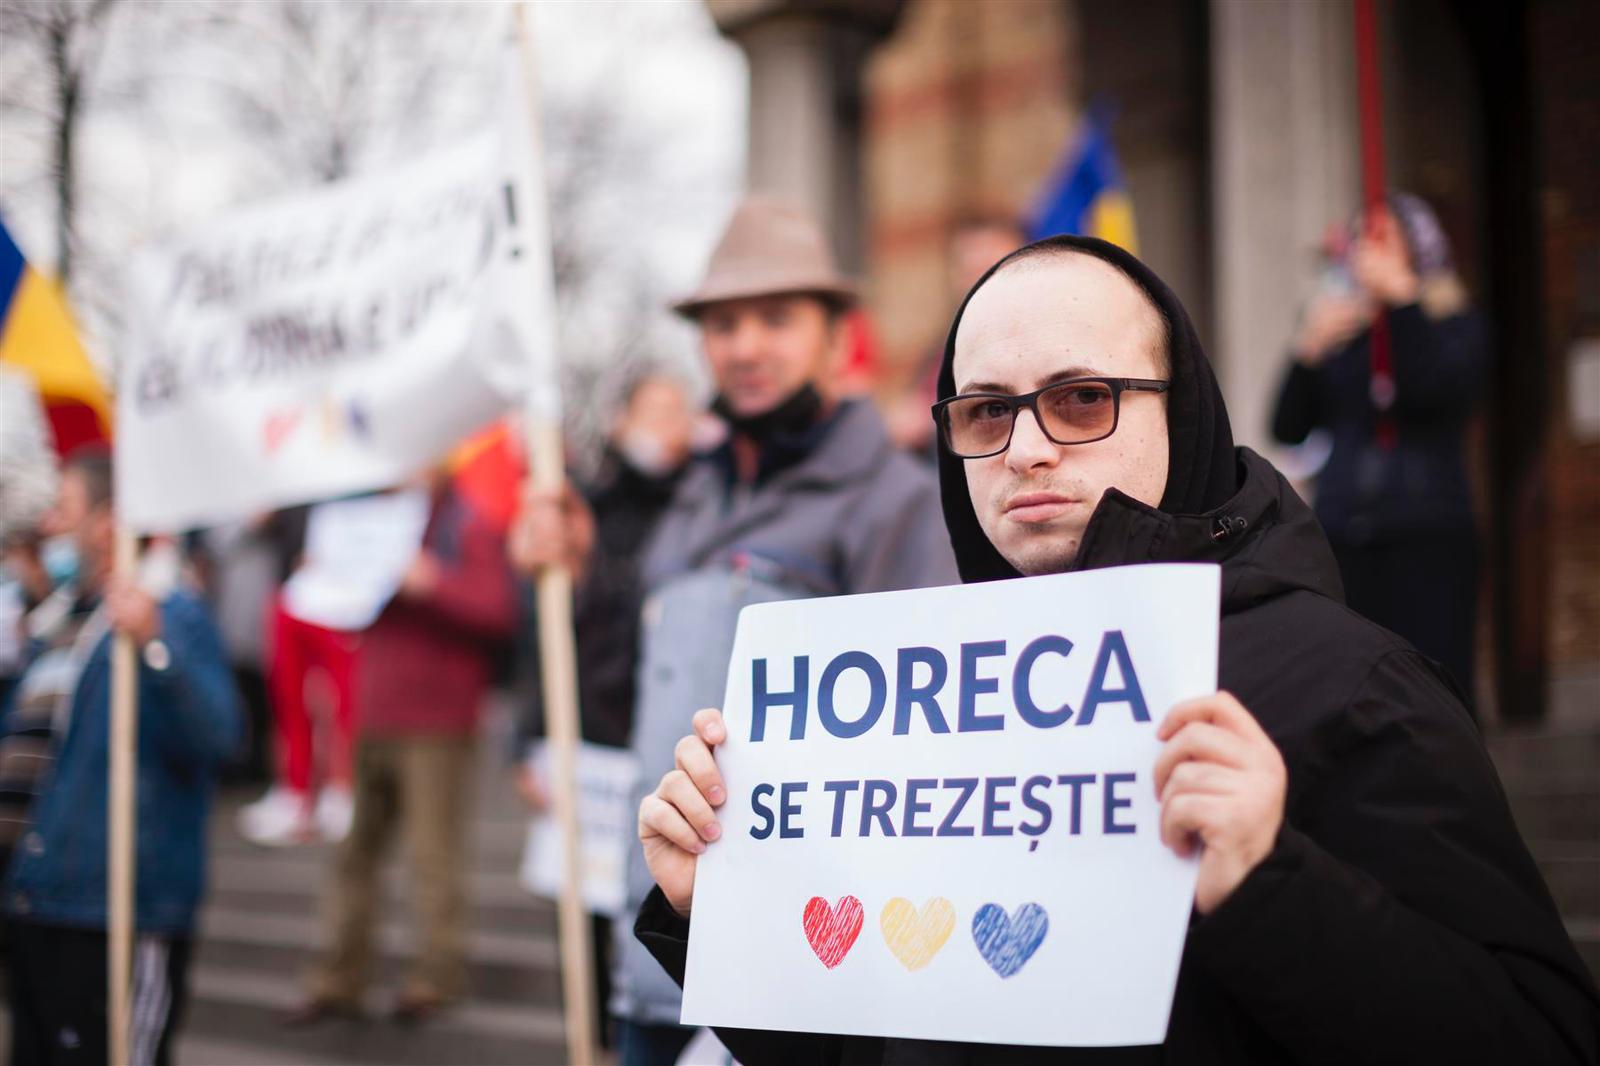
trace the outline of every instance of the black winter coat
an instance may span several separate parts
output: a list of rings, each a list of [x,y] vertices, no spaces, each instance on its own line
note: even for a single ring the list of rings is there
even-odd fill
[[[1316,514],[1333,541],[1355,546],[1449,530],[1472,532],[1475,523],[1464,455],[1464,432],[1477,403],[1487,363],[1487,341],[1484,321],[1470,311],[1435,320],[1414,303],[1388,313],[1394,360],[1395,402],[1391,412],[1396,436],[1392,450],[1378,445],[1370,389],[1370,332],[1363,332],[1314,368],[1292,361],[1280,390],[1271,425],[1274,436],[1285,444],[1301,444],[1314,429],[1324,429],[1332,436],[1332,451],[1316,482]]]
[[[1519,835],[1482,741],[1447,676],[1399,638],[1343,607],[1338,572],[1326,538],[1307,506],[1271,465],[1247,449],[1234,449],[1219,390],[1181,304],[1147,268],[1115,247],[1081,237],[1050,240],[1108,260],[1144,289],[1168,320],[1173,384],[1169,396],[1170,479],[1159,510],[1109,489],[1086,529],[1073,569],[1161,562],[1216,562],[1223,568],[1219,683],[1253,713],[1283,753],[1289,783],[1284,825],[1270,854],[1213,913],[1191,920],[1165,1044],[1130,1048],[1003,1047],[894,1039],[722,1030],[719,1034],[741,1062],[860,1066],[969,1063],[1154,1064],[1189,1066],[1392,1063],[1413,1066],[1592,1064],[1600,1053],[1600,998]],[[1018,576],[985,539],[972,510],[961,462],[944,454],[940,464],[946,519],[965,581]],[[639,917],[635,932],[675,978],[682,979],[689,930],[656,889]],[[940,396],[954,392],[948,349]]]
[[[681,471],[656,477],[638,470],[616,452],[609,451],[601,474],[585,495],[595,522],[595,542],[588,572],[574,593],[574,628],[576,639],[581,735],[585,741],[613,747],[628,747],[633,720],[640,635],[640,614],[645,593],[639,564],[645,545],[671,502]],[[519,659],[524,671],[518,685],[526,707],[518,728],[519,748],[544,735],[542,678],[539,667],[537,617],[532,583],[522,582],[521,591],[525,620]]]

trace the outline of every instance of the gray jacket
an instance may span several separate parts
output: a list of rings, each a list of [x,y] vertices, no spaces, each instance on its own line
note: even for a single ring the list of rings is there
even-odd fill
[[[694,711],[722,703],[738,611],[757,602],[955,584],[958,580],[933,473],[892,447],[877,411],[866,401],[845,402],[813,452],[754,488],[730,488],[717,462],[701,461],[687,474],[655,532],[644,561],[645,600],[632,747],[642,767],[636,802],[674,766],[674,744],[689,731]],[[640,848],[628,854],[628,915],[618,923],[613,1013],[640,1024],[677,1023],[682,991],[632,935],[633,919],[652,885]]]

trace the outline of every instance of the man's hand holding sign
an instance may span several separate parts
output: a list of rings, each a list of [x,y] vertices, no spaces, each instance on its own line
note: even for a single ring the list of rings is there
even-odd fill
[[[713,749],[727,739],[726,729],[719,709],[702,709],[693,718],[694,733],[683,738],[675,752],[676,768],[664,776],[656,791],[646,796],[640,807],[639,836],[650,872],[675,911],[688,918],[692,905],[697,857],[722,834],[714,809],[722,806],[728,796],[714,760]]]
[[[1283,821],[1287,778],[1282,755],[1255,719],[1230,693],[1220,692],[1212,696],[1180,703],[1164,718],[1157,736],[1166,743],[1154,767],[1154,785],[1162,804],[1161,840],[1182,856],[1199,851],[1200,863],[1194,905],[1201,915],[1211,914],[1270,852]]]

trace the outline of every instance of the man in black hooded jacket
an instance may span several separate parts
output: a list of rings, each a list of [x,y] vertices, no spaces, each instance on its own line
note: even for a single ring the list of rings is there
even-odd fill
[[[1094,239],[1058,236],[1012,253],[974,286],[950,331],[938,389],[944,514],[965,582],[1148,562],[1219,562],[1223,572],[1219,678],[1224,692],[1171,709],[1160,732],[1166,744],[1155,768],[1165,842],[1180,852],[1200,849],[1199,883],[1165,1044],[1138,1048],[1014,1048],[896,1039],[720,1030],[740,1061],[833,1064],[1012,1062],[1209,1064],[1294,1063],[1516,1064],[1595,1062],[1600,1050],[1600,1002],[1518,833],[1481,741],[1448,677],[1403,641],[1345,608],[1332,551],[1310,511],[1272,466],[1247,449],[1235,449],[1219,389],[1184,310],[1165,285],[1131,255]],[[682,981],[696,856],[720,835],[713,810],[725,797],[711,751],[726,737],[719,713],[703,710],[678,748],[678,766],[640,806],[640,837],[658,886],[639,917],[635,933],[673,976]]]

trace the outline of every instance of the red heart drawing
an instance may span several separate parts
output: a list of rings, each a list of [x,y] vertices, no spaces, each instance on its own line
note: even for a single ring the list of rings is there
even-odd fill
[[[803,917],[803,928],[810,946],[821,962],[830,969],[838,965],[848,953],[863,927],[864,913],[861,901],[852,895],[845,895],[832,907],[820,896],[812,897],[805,906]]]

